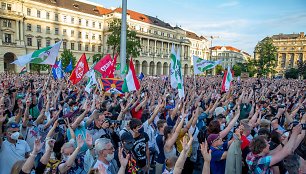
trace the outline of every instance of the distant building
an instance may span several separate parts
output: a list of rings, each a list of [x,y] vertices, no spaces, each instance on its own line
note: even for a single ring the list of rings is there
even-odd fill
[[[190,49],[190,55],[188,56],[192,57],[193,55],[207,60],[209,57],[210,49],[209,51],[210,43],[208,39],[207,39],[203,36],[199,36],[195,33],[188,31],[186,31],[186,35],[187,39],[191,42]]]
[[[306,38],[304,32],[300,32],[299,34],[282,34],[274,35],[272,36],[273,42],[273,43],[277,48],[277,66],[275,70],[277,71],[278,75],[284,75],[284,74],[286,70],[294,67],[295,68],[297,67],[298,61],[306,61]]]
[[[222,62],[221,64],[223,68],[227,68],[228,66],[233,67],[235,64],[240,63],[245,63],[251,56],[247,53],[243,51],[238,49],[231,46],[215,46],[210,48],[212,53],[212,57],[211,55],[212,60],[221,60]]]

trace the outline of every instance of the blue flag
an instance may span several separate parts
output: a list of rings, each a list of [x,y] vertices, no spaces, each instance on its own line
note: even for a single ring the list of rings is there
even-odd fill
[[[138,77],[141,81],[144,77],[144,74],[141,72]]]
[[[72,63],[72,59],[70,59],[70,62],[68,66],[66,67],[65,72],[71,72],[73,69]]]
[[[64,77],[62,70],[62,65],[61,60],[57,62],[56,63],[53,67],[52,70],[52,74],[55,80],[56,79],[60,79]]]

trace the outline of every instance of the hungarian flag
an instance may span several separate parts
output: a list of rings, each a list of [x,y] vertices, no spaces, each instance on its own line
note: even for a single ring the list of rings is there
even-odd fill
[[[224,92],[225,92],[229,91],[232,79],[233,79],[232,73],[229,66],[228,67],[227,71],[225,71],[223,79],[222,84],[221,90]]]
[[[87,62],[85,53],[83,53],[76,66],[74,70],[73,70],[69,79],[72,83],[73,84],[77,84],[84,76],[89,70],[88,64]]]
[[[108,93],[121,94],[123,93],[122,88],[124,81],[120,79],[108,78],[101,78],[102,82],[105,92]]]
[[[15,64],[19,66],[24,66],[28,63],[41,64],[45,64],[54,65],[56,60],[56,58],[58,55],[58,54],[62,41],[60,41],[55,44],[51,46],[48,46],[44,48],[37,50],[29,54],[19,57],[18,59],[11,63],[11,64]]]
[[[110,69],[110,74],[107,76],[110,78],[114,78],[114,73],[116,69],[116,65],[118,54],[116,54],[113,60],[112,64],[110,68],[111,70]]]
[[[26,67],[23,67],[19,74],[20,75],[25,74],[27,71]]]
[[[104,78],[106,78],[108,75],[109,77],[110,71],[111,73],[113,61],[110,55],[111,54],[107,54],[105,57],[95,64],[97,65],[94,66],[94,70],[98,71],[102,76]]]
[[[124,81],[124,83],[122,87],[122,91],[124,92],[128,92],[136,90],[139,90],[140,88],[140,84],[137,77],[134,66],[132,59],[131,57],[129,64],[129,68],[128,73],[125,78]]]

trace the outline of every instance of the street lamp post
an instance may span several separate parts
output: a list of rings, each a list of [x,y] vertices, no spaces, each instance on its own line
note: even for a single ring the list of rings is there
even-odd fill
[[[121,71],[120,73],[122,77],[123,78],[124,78],[124,74],[122,73],[124,70],[126,63],[126,39],[127,21],[127,0],[122,0],[122,15],[121,30],[120,47],[120,61],[121,65],[120,70]]]

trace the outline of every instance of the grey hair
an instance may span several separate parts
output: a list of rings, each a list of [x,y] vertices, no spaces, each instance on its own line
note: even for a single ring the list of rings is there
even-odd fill
[[[284,160],[283,159],[284,165],[289,174],[297,174],[299,173],[300,165],[300,157],[298,155],[294,154],[292,155],[287,156]]]
[[[112,142],[110,141],[112,140],[105,138],[100,138],[96,140],[95,143],[95,151],[98,156],[99,152],[105,149],[107,144]]]

